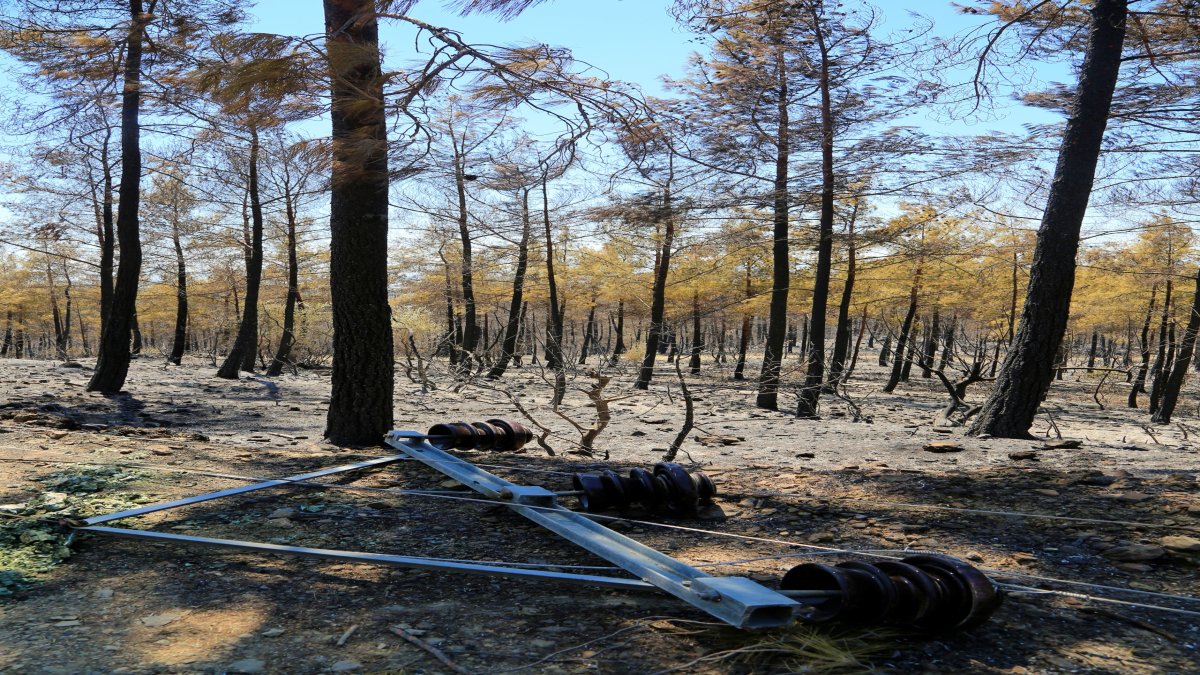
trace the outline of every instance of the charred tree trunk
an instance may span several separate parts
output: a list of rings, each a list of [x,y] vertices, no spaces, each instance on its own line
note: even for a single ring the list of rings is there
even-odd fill
[[[773,186],[773,207],[772,284],[768,320],[768,330],[756,401],[757,407],[772,410],[778,410],[778,392],[784,343],[787,326],[787,306],[790,283],[789,228],[789,188],[788,184],[790,151],[787,71],[785,65],[783,44],[775,44],[775,61],[777,90],[777,130],[775,142],[775,174]]]
[[[674,235],[674,221],[670,189],[665,189],[663,196],[664,227],[662,243],[655,272],[651,303],[650,324],[647,333],[645,353],[634,388],[646,390],[653,376],[654,362],[665,333],[664,317],[665,313],[665,289],[668,275]]]
[[[627,350],[624,339],[625,327],[625,309],[623,298],[618,301],[615,335],[615,343],[612,354],[614,364],[620,355],[624,354]]]
[[[499,379],[506,372],[509,362],[515,358],[518,366],[517,347],[520,323],[524,313],[523,291],[528,262],[528,252],[531,235],[531,222],[529,210],[529,189],[522,189],[522,233],[518,248],[518,254],[508,315],[499,357],[487,375],[488,379]]]
[[[10,309],[6,311],[5,329],[2,343],[0,343],[0,357],[7,357],[13,344],[13,313]]]
[[[580,365],[584,365],[597,340],[597,332],[595,320],[596,306],[593,302],[590,308],[584,327],[583,336],[578,363]]]
[[[1192,356],[1196,349],[1197,334],[1200,329],[1200,268],[1196,274],[1196,288],[1187,324],[1178,349],[1175,362],[1162,388],[1162,396],[1159,407],[1153,413],[1151,418],[1154,423],[1161,424],[1169,423],[1176,407]]]
[[[279,376],[284,366],[292,364],[291,351],[295,343],[295,313],[298,306],[303,307],[299,289],[298,268],[297,231],[296,196],[292,194],[290,185],[285,185],[284,194],[286,225],[286,238],[288,277],[288,292],[285,300],[284,317],[280,340],[276,353],[266,371],[267,376]]]
[[[1148,373],[1150,357],[1150,330],[1156,299],[1157,285],[1152,286],[1150,300],[1140,335],[1140,364],[1132,384],[1127,402],[1127,408],[1137,408],[1137,393],[1145,393],[1145,383]]]
[[[461,277],[463,301],[463,336],[461,346],[463,354],[459,365],[468,370],[471,358],[478,362],[479,358],[476,352],[479,342],[480,333],[478,325],[477,312],[473,280],[473,261],[472,240],[468,225],[469,215],[467,206],[465,157],[460,150],[457,142],[453,140],[454,154],[455,183],[458,213],[457,217],[462,255],[461,262]]]
[[[733,377],[734,380],[740,381],[744,380],[744,373],[748,348],[750,343],[752,326],[752,315],[748,312],[743,312],[741,327],[739,338],[738,355]],[[745,295],[747,302],[752,298],[751,268],[747,263],[745,283]]]
[[[216,375],[224,379],[237,379],[241,370],[252,371],[257,350],[258,322],[258,302],[261,285],[263,261],[263,215],[260,198],[258,168],[260,147],[257,129],[250,127],[250,146],[247,189],[250,203],[251,227],[247,264],[246,289],[243,305],[243,312],[237,335],[233,345]]]
[[[850,309],[856,273],[856,247],[854,239],[854,226],[857,214],[858,204],[856,199],[848,224],[847,259],[846,277],[841,298],[838,309],[838,320],[835,335],[834,349],[830,364],[829,381],[831,386],[836,387],[843,377],[846,369],[845,365],[852,332],[851,328]]]
[[[179,366],[187,344],[188,303],[186,260],[184,254],[181,237],[180,214],[175,212],[172,219],[172,241],[176,259],[176,301],[176,316],[172,349],[167,362]]]
[[[1086,211],[1121,62],[1128,6],[1127,0],[1096,0],[1088,9],[1092,16],[1085,58],[1079,73],[1079,82],[1060,147],[1060,153],[1037,240],[1025,304],[1015,341],[1009,350],[993,390],[970,429],[972,435],[988,434],[1005,438],[1026,437],[1052,381],[1054,355],[1065,333],[1073,285],[1080,229]]]
[[[940,370],[945,370],[954,351],[954,344],[957,328],[957,316],[953,315],[950,323],[945,332],[943,340],[943,347],[938,368]]]
[[[95,214],[97,243],[100,252],[99,273],[101,336],[107,322],[112,303],[114,284],[113,272],[114,268],[115,250],[112,166],[110,160],[110,149],[112,129],[106,126],[100,148],[100,170],[101,176],[99,182],[92,181],[91,187],[93,206]]]
[[[883,391],[889,393],[893,391],[901,380],[904,367],[907,361],[906,348],[911,337],[911,331],[917,308],[921,271],[919,267],[914,276],[914,282],[910,292],[909,305],[896,344],[891,373]]]
[[[331,110],[333,157],[330,216],[330,275],[334,352],[330,403],[324,436],[332,443],[350,445],[377,445],[393,424],[394,353],[388,290],[388,175],[386,125],[375,3],[370,0],[324,0],[327,55],[331,80]]]
[[[136,309],[131,318],[131,339],[130,352],[131,356],[141,355],[143,347],[143,339],[138,316]]]
[[[565,395],[565,362],[563,350],[564,327],[563,320],[564,306],[559,303],[554,264],[554,244],[548,198],[548,175],[543,175],[541,184],[542,202],[542,212],[545,236],[547,280],[549,299],[549,312],[547,325],[546,356],[547,365],[555,372],[554,391],[551,402],[552,406],[560,405]]]
[[[693,289],[692,316],[692,341],[689,362],[689,370],[692,375],[699,375],[701,368],[701,355],[703,346],[702,335],[700,307],[698,290]]]
[[[832,263],[835,176],[833,151],[835,130],[832,110],[830,72],[830,56],[816,6],[808,6],[813,15],[814,38],[820,54],[818,84],[820,94],[822,179],[818,245],[808,344],[804,353],[808,360],[805,382],[799,393],[797,417],[816,417],[825,371],[825,342],[826,318]]]
[[[1151,383],[1149,397],[1149,412],[1153,415],[1157,410],[1161,395],[1161,389],[1165,372],[1169,369],[1168,360],[1168,333],[1173,291],[1173,278],[1169,275],[1166,280],[1163,301],[1163,306],[1158,334],[1158,347],[1156,357],[1149,373]]]
[[[121,254],[108,318],[104,326],[94,371],[86,390],[116,394],[123,387],[129,368],[131,328],[134,320],[142,259],[139,225],[140,183],[141,173],[140,130],[141,74],[143,34],[145,27],[154,18],[144,11],[142,0],[129,0],[130,26],[126,39],[121,110],[121,176],[118,189],[119,203],[116,226]]]
[[[940,314],[939,309],[935,307],[933,314],[932,321],[923,350],[923,357],[921,360],[922,378],[927,379],[932,378],[932,364],[933,364],[939,338],[940,326]]]

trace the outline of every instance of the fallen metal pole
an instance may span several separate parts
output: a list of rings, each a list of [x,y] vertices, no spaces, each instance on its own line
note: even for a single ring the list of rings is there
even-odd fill
[[[93,517],[83,520],[89,526],[194,504],[221,498],[269,488],[298,483],[306,480],[378,466],[408,459],[406,455],[390,455],[351,464],[339,466],[307,473],[204,494],[140,507],[110,514]]]
[[[654,586],[638,579],[578,574],[438,560],[418,557],[281,545],[103,526],[84,526],[75,530],[119,537],[221,547],[254,552],[338,560],[360,563],[383,565],[447,572],[479,574],[496,577],[581,584],[636,591],[655,590]]]
[[[554,493],[541,487],[514,484],[425,442],[423,433],[392,430],[385,439],[388,444],[482,494],[502,502],[505,506],[596,555],[617,565],[641,579],[731,625],[741,628],[772,628],[788,625],[793,622],[801,603],[744,577],[714,577],[616,532],[558,504]]]

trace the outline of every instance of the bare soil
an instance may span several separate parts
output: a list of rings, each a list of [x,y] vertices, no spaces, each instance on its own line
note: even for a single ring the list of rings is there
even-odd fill
[[[0,594],[0,673],[451,672],[449,668],[390,629],[399,626],[467,672],[775,672],[832,670],[949,673],[1200,673],[1200,629],[1195,617],[1147,608],[1035,593],[1012,593],[990,622],[971,631],[936,638],[834,629],[759,635],[714,626],[708,617],[667,596],[258,555],[91,536],[79,537],[65,561],[57,518],[84,516],[246,484],[196,471],[262,478],[283,476],[387,453],[383,448],[338,448],[321,442],[329,380],[321,371],[227,382],[197,360],[177,369],[143,357],[134,363],[125,394],[107,397],[84,392],[89,369],[29,361],[0,360],[0,510],[9,533],[0,564],[17,570]],[[721,494],[702,518],[675,522],[635,512],[613,527],[692,564],[751,562],[713,567],[714,574],[743,574],[772,585],[794,563],[851,559],[821,549],[942,551],[971,561],[1004,582],[1200,612],[1200,604],[1167,596],[1200,596],[1196,574],[1200,556],[1178,538],[1199,536],[1196,391],[1187,391],[1178,424],[1150,428],[1144,411],[1126,410],[1122,385],[1106,381],[1093,400],[1100,374],[1074,373],[1056,386],[1035,432],[1081,440],[1081,447],[1046,447],[1044,440],[977,439],[932,424],[946,397],[935,380],[912,379],[891,396],[879,393],[882,372],[865,365],[847,393],[865,418],[856,422],[846,401],[826,396],[821,421],[754,409],[752,384],[731,382],[724,370],[689,379],[697,422],[678,459],[714,476]],[[233,539],[462,559],[591,566],[607,565],[498,506],[365,491],[295,487],[261,492],[122,521],[123,526]],[[580,433],[546,406],[551,388],[535,368],[512,370],[502,383],[543,424],[553,429],[554,458],[533,445],[518,454],[464,454],[512,480],[566,489],[572,471],[653,465],[682,426],[683,404],[673,371],[664,365],[650,392],[634,393],[620,369],[605,394],[614,398],[611,423],[596,439],[597,456],[577,455]],[[397,383],[396,428],[424,430],[437,421],[520,416],[504,392],[478,382],[458,387],[443,372],[432,391],[401,376]],[[447,488],[444,476],[413,462],[336,479],[339,483],[380,488]],[[581,372],[569,383],[565,414],[586,428],[596,416],[583,391],[593,380]],[[1029,575],[1130,589],[1134,594],[1039,581]],[[1012,513],[1046,514],[1117,523],[1029,518]],[[929,452],[928,443],[959,444],[949,452]],[[713,533],[655,527],[657,521]]]

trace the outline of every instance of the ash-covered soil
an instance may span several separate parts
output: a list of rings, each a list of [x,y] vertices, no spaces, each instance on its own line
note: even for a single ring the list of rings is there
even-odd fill
[[[387,454],[384,448],[339,448],[321,442],[329,382],[326,372],[220,381],[199,361],[178,368],[136,359],[124,394],[106,397],[85,392],[89,365],[0,360],[0,570],[0,646],[0,673],[283,672],[787,672],[802,667],[818,671],[1183,673],[1200,671],[1198,617],[1145,607],[1030,592],[1012,593],[990,622],[970,631],[931,639],[880,631],[798,630],[791,634],[751,634],[720,628],[701,613],[667,596],[300,559],[91,536],[78,537],[67,558],[65,521]],[[933,424],[946,398],[936,381],[914,376],[893,395],[879,393],[882,372],[863,365],[842,399],[826,395],[820,421],[756,410],[752,382],[731,382],[723,369],[688,379],[696,423],[678,458],[718,482],[717,503],[696,519],[674,521],[636,511],[611,524],[620,531],[715,574],[745,574],[770,585],[798,562],[856,559],[827,549],[883,552],[937,551],[968,559],[1004,583],[1193,611],[1200,605],[1174,596],[1200,596],[1200,496],[1197,489],[1197,394],[1189,389],[1172,426],[1149,426],[1145,412],[1124,409],[1126,388],[1079,372],[1056,384],[1032,440],[976,439]],[[411,461],[329,481],[376,490],[301,487],[267,490],[122,521],[123,526],[210,537],[460,559],[600,567],[608,565],[496,505],[386,493],[389,488],[450,488],[444,476]],[[567,489],[571,471],[653,465],[683,425],[684,403],[673,369],[664,363],[650,392],[634,392],[627,363],[604,391],[613,415],[590,456],[580,455],[579,440],[597,417],[584,391],[595,381],[582,371],[570,380],[562,418],[547,406],[552,387],[535,367],[512,370],[500,383],[456,382],[441,367],[430,376],[436,390],[397,376],[396,428],[424,430],[435,422],[520,416],[509,394],[552,433],[553,458],[535,445],[518,454],[463,454],[511,480]],[[981,401],[984,386],[975,384],[967,397]]]

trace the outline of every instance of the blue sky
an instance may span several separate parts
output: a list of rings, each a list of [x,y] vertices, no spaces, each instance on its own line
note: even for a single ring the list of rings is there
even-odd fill
[[[608,73],[611,77],[640,85],[647,94],[662,95],[661,76],[681,77],[689,54],[703,48],[692,35],[678,27],[667,11],[670,0],[556,0],[537,5],[511,21],[503,22],[490,15],[463,17],[447,10],[439,0],[421,0],[410,14],[422,20],[458,30],[472,43],[518,44],[535,42],[570,48],[576,57]],[[249,12],[255,18],[251,30],[294,35],[314,35],[323,32],[322,4],[314,0],[260,0]],[[876,0],[873,4],[883,13],[885,29],[904,27],[912,22],[909,13],[915,5],[923,15],[933,20],[937,35],[948,36],[968,29],[981,21],[981,17],[957,13],[949,0],[928,0],[916,3],[899,0]],[[976,124],[980,133],[993,127],[1017,132],[1022,124],[1051,122],[1055,116],[1014,103],[1002,101],[998,111],[999,118]],[[381,32],[388,61],[397,66],[416,56],[410,31],[385,20]],[[1060,80],[1071,77],[1064,67],[1044,66],[1039,74],[1043,80]],[[944,130],[943,122],[926,119],[905,121],[932,130]],[[963,121],[954,123],[957,132],[962,132]]]

